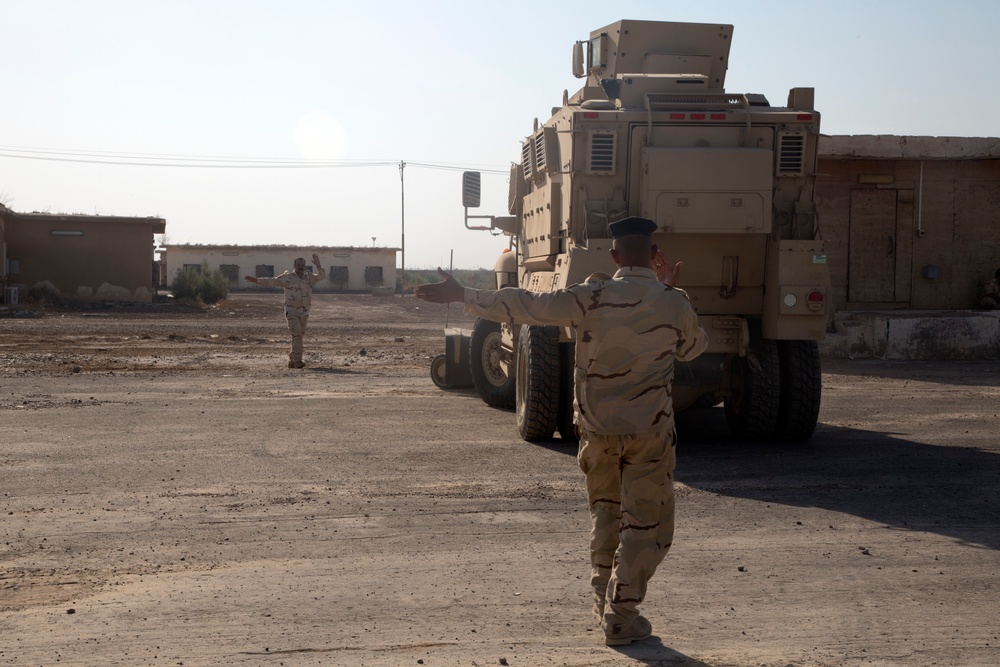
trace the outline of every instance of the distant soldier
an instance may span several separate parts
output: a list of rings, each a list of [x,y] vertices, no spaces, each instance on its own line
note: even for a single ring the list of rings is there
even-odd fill
[[[416,298],[437,303],[464,302],[467,312],[494,320],[515,323],[570,326],[576,329],[574,408],[581,435],[578,462],[586,477],[592,526],[590,542],[594,611],[604,631],[607,645],[620,646],[651,637],[651,623],[637,612],[650,579],[672,544],[674,525],[673,478],[676,438],[671,394],[675,360],[691,360],[705,350],[708,340],[685,293],[672,287],[679,271],[651,241],[655,222],[632,216],[608,225],[613,241],[611,255],[619,269],[613,277],[594,275],[587,282],[543,294],[512,287],[494,291],[463,288],[452,276],[438,269],[445,281],[415,287]]]
[[[303,337],[307,326],[313,286],[327,276],[317,254],[312,254],[312,261],[317,273],[306,273],[306,262],[304,258],[294,259],[294,271],[287,271],[276,277],[261,277],[245,276],[246,281],[268,287],[282,287],[284,291],[284,310],[291,337],[291,350],[289,356],[288,368],[304,368],[303,355]]]
[[[992,280],[987,285],[979,304],[981,308],[990,309],[996,309],[1000,308],[1000,269],[997,269]]]

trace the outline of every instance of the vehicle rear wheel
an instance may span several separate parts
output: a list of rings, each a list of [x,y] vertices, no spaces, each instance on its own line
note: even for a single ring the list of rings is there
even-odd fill
[[[502,348],[501,324],[481,317],[475,323],[472,332],[470,344],[470,370],[475,389],[484,402],[492,407],[507,409],[514,407],[516,377],[508,374],[501,362],[507,353]]]
[[[559,372],[560,376],[558,413],[557,420],[557,429],[561,438],[568,442],[577,442],[579,437],[574,419],[575,343],[559,343]]]
[[[777,439],[790,442],[804,442],[810,439],[815,429],[819,413],[822,390],[821,365],[818,344],[814,341],[791,340],[777,342],[780,370],[780,400],[776,431]]]
[[[516,383],[516,412],[518,432],[525,441],[540,441],[550,439],[557,427],[559,406],[559,364],[558,331],[557,327],[522,326],[518,343]]]
[[[443,389],[449,388],[446,382],[446,356],[443,354],[436,356],[432,361],[430,368],[430,374],[433,382],[438,388]]]
[[[747,356],[733,360],[730,373],[730,391],[725,400],[725,415],[730,432],[738,439],[753,441],[769,440],[775,438],[780,399],[780,379],[778,349],[775,341],[762,339],[759,332],[751,331],[751,339]]]

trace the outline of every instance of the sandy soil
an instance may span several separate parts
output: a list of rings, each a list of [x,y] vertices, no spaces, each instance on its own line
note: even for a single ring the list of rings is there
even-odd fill
[[[1000,500],[1000,363],[825,362],[822,425],[807,446],[746,446],[728,440],[719,408],[681,414],[676,545],[652,583],[643,611],[653,622],[654,639],[623,649],[606,649],[589,613],[585,495],[572,444],[526,444],[517,438],[512,413],[490,409],[469,391],[440,391],[429,381],[429,360],[443,349],[442,326],[472,324],[459,310],[416,303],[411,298],[319,295],[307,338],[307,370],[285,369],[287,336],[276,295],[238,295],[208,311],[158,307],[0,315],[0,665],[509,665],[762,667],[860,665],[995,665],[1000,663]]]

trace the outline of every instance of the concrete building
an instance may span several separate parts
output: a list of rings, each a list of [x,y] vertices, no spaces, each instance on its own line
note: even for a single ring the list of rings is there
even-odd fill
[[[1000,266],[1000,138],[911,137],[881,135],[821,137],[817,205],[831,276],[835,314],[822,351],[830,356],[891,359],[1000,358],[1000,312],[976,310],[984,285]]]
[[[292,268],[295,258],[304,257],[312,270],[312,254],[317,253],[328,277],[316,285],[314,290],[321,292],[394,292],[397,278],[396,261],[397,248],[375,247],[323,247],[274,246],[169,245],[165,249],[166,278],[169,285],[182,270],[218,270],[228,279],[230,290],[258,290],[267,289],[244,281],[243,276],[268,277],[276,276]]]
[[[831,274],[836,310],[895,309],[975,309],[982,287],[1000,266],[1000,138],[979,138],[877,136],[833,136],[821,138],[817,198],[817,207]]]
[[[150,302],[154,291],[153,268],[154,234],[164,234],[166,222],[163,218],[19,213],[0,206],[0,258],[2,262],[0,280],[4,284],[5,301],[10,301],[16,294],[26,296],[31,289],[52,290],[64,297],[82,300],[104,300]]]

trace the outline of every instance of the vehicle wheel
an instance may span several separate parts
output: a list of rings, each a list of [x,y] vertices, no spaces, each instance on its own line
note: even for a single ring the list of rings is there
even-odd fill
[[[442,354],[436,356],[432,361],[430,368],[431,379],[438,388],[443,389],[450,388],[446,382],[446,356]]]
[[[733,360],[730,372],[730,392],[725,401],[725,416],[730,431],[736,438],[751,441],[771,440],[775,437],[780,398],[780,377],[778,351],[775,341],[762,339],[758,332],[751,331],[751,339],[747,356]]]
[[[523,326],[520,333],[518,345],[516,384],[516,412],[518,432],[527,441],[550,440],[557,427],[559,404],[559,364],[558,331],[557,327]]]
[[[777,342],[780,370],[780,400],[776,431],[777,438],[789,442],[804,442],[809,440],[815,429],[818,418],[821,400],[821,366],[818,344],[814,341],[781,341]]]
[[[559,397],[557,423],[557,429],[561,438],[568,442],[576,442],[579,438],[576,425],[574,421],[575,343],[558,343],[560,372]]]
[[[516,378],[505,371],[501,361],[506,353],[502,347],[501,324],[487,319],[479,318],[473,327],[470,345],[470,367],[473,383],[478,394],[491,407],[507,409],[514,408]]]
[[[690,406],[693,408],[699,408],[704,409],[713,408],[724,402],[714,393],[708,393],[701,396]]]

